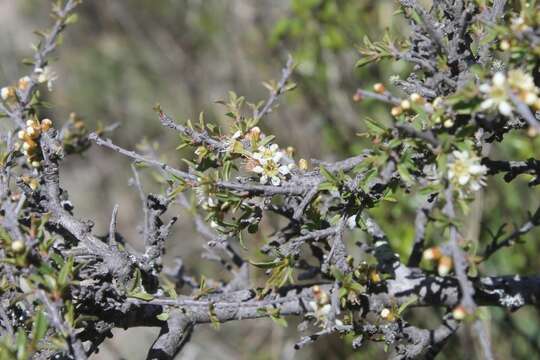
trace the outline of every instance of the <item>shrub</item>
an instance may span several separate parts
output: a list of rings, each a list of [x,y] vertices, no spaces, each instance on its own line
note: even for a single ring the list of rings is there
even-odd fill
[[[298,338],[296,349],[335,333],[350,337],[354,349],[369,341],[384,342],[395,358],[435,357],[460,326],[472,326],[484,358],[494,358],[480,307],[497,307],[514,311],[526,305],[538,305],[540,279],[517,275],[482,276],[479,266],[500,250],[514,245],[540,223],[540,208],[512,232],[501,226],[484,249],[466,238],[461,229],[475,195],[490,190],[491,178],[503,173],[506,183],[526,176],[532,188],[540,183],[540,162],[535,159],[494,159],[489,153],[511,135],[534,139],[540,130],[539,117],[540,6],[534,1],[435,1],[428,9],[415,0],[400,0],[401,14],[410,24],[409,37],[395,40],[386,34],[381,40],[364,39],[358,67],[385,60],[410,62],[412,71],[404,80],[396,77],[373,84],[373,91],[359,89],[353,97],[357,102],[369,98],[386,103],[393,118],[392,124],[367,119],[365,137],[372,145],[360,154],[335,162],[295,158],[294,147],[278,145],[278,139],[260,129],[281,96],[297,87],[290,79],[296,65],[290,57],[278,81],[265,83],[270,93],[267,100],[253,103],[231,92],[223,105],[229,125],[221,128],[201,116],[197,122],[178,123],[159,106],[154,107],[163,127],[180,135],[179,147],[193,150],[181,169],[160,161],[156,156],[125,149],[106,139],[113,126],[90,133],[75,113],[65,126],[39,115],[44,107],[42,91],[51,90],[56,77],[50,66],[49,56],[59,44],[63,30],[78,19],[73,11],[80,0],[54,1],[52,29],[41,33],[33,58],[25,61],[31,68],[30,74],[1,89],[1,112],[14,126],[1,134],[0,189],[0,233],[2,265],[0,321],[2,358],[85,358],[94,353],[114,328],[158,327],[162,330],[147,354],[149,359],[171,359],[182,350],[197,325],[267,317],[282,326],[290,316],[298,316],[307,335]],[[66,192],[60,185],[60,168],[65,157],[85,152],[93,143],[131,159],[134,183],[140,195],[144,217],[142,236],[146,245],[142,253],[130,249],[116,229],[117,206],[112,211],[108,237],[93,235],[92,222],[78,219]],[[176,219],[163,220],[172,203],[191,208],[197,229],[207,240],[204,256],[219,261],[231,275],[228,281],[188,276],[182,264],[171,272],[163,267],[165,244]],[[417,204],[414,241],[407,254],[398,254],[393,247],[402,239],[390,239],[377,222],[376,210],[397,200]],[[264,216],[281,218],[256,259],[247,257],[242,249],[248,247]],[[432,330],[415,326],[404,318],[411,307],[443,308],[439,326]],[[159,175],[166,189],[162,194],[146,194],[138,174],[142,167]],[[248,275],[253,267],[266,270],[264,287],[254,287]]]

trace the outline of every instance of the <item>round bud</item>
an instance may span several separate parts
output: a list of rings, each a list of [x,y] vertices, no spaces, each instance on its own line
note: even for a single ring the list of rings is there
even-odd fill
[[[5,101],[10,100],[16,96],[16,92],[14,88],[10,86],[11,87],[3,87],[0,91],[0,95],[2,99],[3,100]]]
[[[403,100],[400,105],[403,110],[409,110],[411,108],[411,104],[409,100]]]
[[[385,86],[381,83],[377,83],[373,85],[373,88],[375,92],[381,94],[385,92],[386,91]]]
[[[403,112],[403,110],[401,106],[396,106],[391,109],[391,115],[395,117],[396,117],[402,114]]]
[[[17,135],[20,140],[24,140],[25,136],[26,135],[24,130],[19,130],[17,134]]]
[[[443,125],[445,128],[449,128],[453,127],[454,123],[452,119],[448,119],[444,121]]]
[[[379,273],[376,271],[374,270],[369,273],[369,278],[372,283],[376,284],[380,282],[381,282],[381,277]]]
[[[24,241],[20,240],[16,240],[11,243],[11,249],[14,253],[19,254],[25,251],[25,245]]]
[[[42,131],[46,132],[47,130],[51,128],[53,124],[51,120],[47,118],[41,121],[41,127]]]
[[[500,44],[500,48],[502,51],[506,51],[510,49],[510,45],[511,46],[509,41],[507,40],[502,40]]]
[[[28,126],[26,130],[26,133],[29,137],[34,138],[37,136],[37,132],[33,126]]]
[[[308,163],[306,159],[302,158],[298,161],[298,166],[301,170],[305,170],[304,171],[308,169]]]
[[[467,316],[467,312],[463,306],[459,305],[459,306],[454,309],[453,308],[452,315],[456,320],[463,320]]]
[[[39,168],[41,166],[41,162],[39,161],[34,160],[34,161],[31,162],[31,166],[35,168]]]
[[[286,148],[286,152],[289,157],[292,157],[294,153],[295,149],[293,148],[295,147],[289,146]]]
[[[429,261],[441,259],[442,253],[439,247],[437,246],[426,249],[423,253],[423,259],[424,259]]]
[[[382,318],[391,321],[393,321],[395,317],[391,310],[387,309],[389,308],[385,308],[381,311],[380,315]]]
[[[452,259],[448,256],[442,256],[439,260],[437,270],[440,276],[445,276],[449,274],[451,270],[453,265],[452,263]]]
[[[411,101],[417,104],[422,104],[424,102],[424,98],[419,94],[418,93],[414,93],[410,95],[410,97]]]
[[[29,86],[31,81],[30,77],[26,76],[18,80],[18,86],[19,90],[23,91],[27,90]]]

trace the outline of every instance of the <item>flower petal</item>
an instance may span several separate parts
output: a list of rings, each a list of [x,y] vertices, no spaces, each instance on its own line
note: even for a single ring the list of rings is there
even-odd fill
[[[507,101],[503,101],[499,103],[498,109],[501,114],[505,116],[510,116],[512,113],[512,107]]]
[[[460,185],[464,185],[470,180],[471,176],[468,174],[463,174],[459,176],[458,181]]]
[[[502,87],[504,86],[506,82],[506,78],[505,74],[501,72],[497,72],[493,77],[493,84],[498,87]]]
[[[290,172],[290,170],[288,166],[284,165],[280,166],[278,170],[280,174],[285,175],[289,174]]]

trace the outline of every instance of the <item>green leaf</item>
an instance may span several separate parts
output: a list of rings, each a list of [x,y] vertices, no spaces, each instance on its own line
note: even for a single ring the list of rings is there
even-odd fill
[[[62,288],[68,285],[68,281],[71,274],[72,274],[74,261],[73,256],[70,256],[64,264],[59,273],[58,278],[58,285]]]
[[[170,314],[167,312],[163,312],[155,317],[157,318],[157,319],[161,321],[166,321],[170,318]]]
[[[406,165],[402,163],[401,163],[397,165],[397,169],[402,179],[407,183],[413,183],[414,180],[409,171]]]
[[[375,121],[375,120],[369,118],[365,118],[364,122],[365,120],[366,125],[371,132],[372,133],[376,135],[381,135],[386,132],[387,128],[385,126],[380,123]]]
[[[27,341],[28,341],[27,337],[22,328],[18,328],[20,329],[17,331],[16,340],[16,346],[17,360],[26,360],[28,359],[27,346]]]
[[[320,173],[326,178],[328,182],[335,184],[339,183],[337,177],[328,170],[323,166],[321,165],[319,168]]]
[[[249,260],[248,260],[250,264],[256,267],[263,269],[269,269],[274,268],[278,266],[282,263],[282,260],[278,259],[276,259],[266,262],[256,262]]]
[[[405,302],[406,303],[401,304],[397,311],[397,315],[401,315],[405,310],[407,307],[417,302],[418,298],[416,296],[412,296],[412,297]]]
[[[42,310],[41,310],[39,311],[38,311],[34,320],[32,332],[32,341],[33,347],[35,347],[38,341],[42,339],[45,335],[47,331],[48,327],[48,321],[44,314]]]
[[[146,301],[149,301],[153,299],[154,297],[154,296],[144,291],[136,291],[138,292],[129,293],[128,296],[129,297],[138,299]]]
[[[66,18],[65,23],[67,25],[76,23],[78,20],[78,15],[74,13],[70,15]]]

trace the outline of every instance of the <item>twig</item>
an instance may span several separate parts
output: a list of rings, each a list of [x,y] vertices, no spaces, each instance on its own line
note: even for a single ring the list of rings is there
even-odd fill
[[[253,116],[255,120],[259,120],[268,113],[272,111],[272,107],[284,90],[288,80],[291,75],[294,68],[294,63],[292,58],[289,54],[286,65],[284,69],[282,69],[282,76],[277,85],[275,89],[271,91],[270,96],[261,110],[259,112],[258,108],[254,110],[254,114]]]
[[[109,245],[112,246],[116,243],[116,239],[117,215],[119,207],[119,206],[120,205],[116,204],[115,205],[112,212],[109,228]]]

